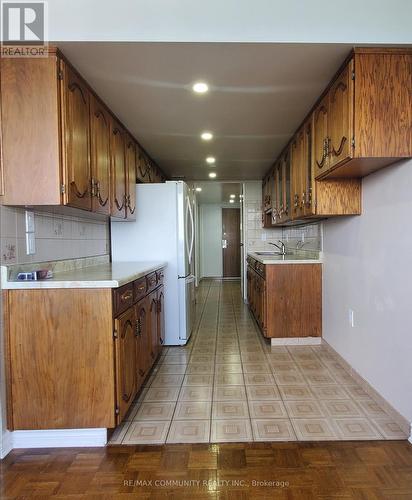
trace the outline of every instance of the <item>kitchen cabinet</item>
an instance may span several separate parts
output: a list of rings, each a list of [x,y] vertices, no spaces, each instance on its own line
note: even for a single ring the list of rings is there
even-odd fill
[[[129,134],[126,138],[125,166],[126,170],[126,196],[125,200],[126,206],[126,218],[129,220],[136,220],[136,145],[134,140]]]
[[[144,380],[149,372],[151,365],[151,348],[150,325],[149,298],[145,297],[138,302],[135,307],[135,311],[137,323],[137,337],[138,341],[137,350],[137,368],[140,381]]]
[[[65,181],[66,199],[66,204],[73,207],[90,210],[92,203],[90,149],[90,93],[85,83],[68,64],[60,59],[60,84],[62,115],[62,132],[64,173],[66,177]]]
[[[122,421],[160,353],[164,338],[164,303],[163,270],[159,270],[115,289],[105,288],[50,288],[6,290],[5,295],[5,325],[6,375],[8,430],[18,430],[86,428],[113,428]]]
[[[111,123],[111,169],[112,189],[111,200],[112,198],[111,212],[111,216],[117,218],[126,219],[126,206],[127,202],[126,191],[126,164],[125,149],[126,133],[120,123],[113,119]]]
[[[291,215],[292,219],[299,219],[304,215],[306,191],[305,180],[305,163],[304,165],[305,157],[305,129],[302,127],[298,132],[292,141],[291,146],[291,159],[292,181],[291,185],[292,197],[292,211]]]
[[[356,49],[331,83],[314,115],[314,141],[316,152],[316,162],[315,175],[317,179],[349,177],[362,177],[403,158],[412,157],[412,95],[410,91],[412,84],[412,50],[402,49],[369,48],[371,49]],[[323,126],[319,122],[324,121]]]
[[[136,342],[137,330],[137,322],[135,308],[131,307],[115,320],[115,355],[116,371],[117,411],[119,420],[123,419],[132,403],[137,390],[137,358],[136,354],[137,348]]]
[[[92,178],[92,211],[106,215],[110,215],[110,160],[111,117],[107,109],[101,101],[92,95],[90,102],[91,154]]]
[[[322,279],[321,264],[264,264],[248,255],[247,262],[247,283],[248,305],[262,334],[268,338],[291,337],[321,337],[322,299]]]
[[[0,183],[0,200],[3,205],[42,206],[64,205],[127,220],[134,220],[136,216],[133,183],[136,179],[136,139],[128,140],[129,133],[59,50],[50,47],[48,58],[1,58],[0,63],[0,87],[2,126],[0,136],[3,174]],[[148,182],[164,180],[164,176],[157,166],[148,178]]]

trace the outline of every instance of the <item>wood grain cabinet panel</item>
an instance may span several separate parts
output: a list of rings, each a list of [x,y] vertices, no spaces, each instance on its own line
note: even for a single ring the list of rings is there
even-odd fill
[[[150,324],[150,355],[152,362],[157,358],[159,351],[158,318],[158,294],[157,289],[150,294],[148,298],[149,302]]]
[[[150,312],[150,304],[149,297],[147,296],[137,303],[135,307],[136,311],[136,316],[138,324],[138,329],[139,345],[137,353],[137,371],[141,379],[144,379],[147,375],[152,364],[151,349]]]
[[[247,282],[248,305],[263,335],[268,338],[297,337],[316,337],[321,336],[322,330],[321,326],[322,318],[322,285],[321,264],[300,264],[260,265],[252,258],[248,256]]]
[[[2,126],[0,130],[0,147],[3,174],[0,178],[0,201],[6,205],[66,205],[98,213],[128,220],[135,220],[134,184],[139,170],[135,155],[136,140],[130,137],[134,144],[126,140],[126,130],[59,50],[50,46],[48,58],[1,58],[0,63],[0,89]],[[142,170],[143,182],[164,181],[166,177],[145,152],[145,166]],[[108,150],[110,155],[111,173],[108,167]],[[110,136],[108,131],[110,121]]]
[[[134,307],[131,307],[115,320],[115,344],[116,376],[117,408],[118,421],[122,421],[134,399],[137,389],[137,348],[136,344],[137,328],[137,321]]]
[[[124,219],[126,218],[126,206],[127,202],[126,195],[126,185],[125,140],[125,131],[121,125],[117,121],[113,119],[111,129],[111,168],[112,190],[111,197],[112,201],[111,206],[111,213],[112,217]]]
[[[101,213],[106,215],[110,215],[110,158],[111,118],[109,113],[103,103],[99,101],[96,97],[92,96],[91,99],[90,120],[91,132],[91,151],[92,173],[92,210],[97,213]]]
[[[328,131],[328,112],[329,114],[328,96],[325,96],[313,112],[313,158],[315,169],[315,175],[317,176],[327,170],[329,162],[327,153]]]
[[[63,158],[66,189],[64,194],[68,205],[82,209],[91,210],[91,175],[90,152],[90,95],[89,90],[84,82],[70,66],[63,61],[60,61],[62,77],[60,81],[61,85],[62,127],[62,136]]]
[[[164,286],[162,285],[158,288],[157,295],[157,302],[158,306],[157,313],[157,330],[158,338],[157,340],[158,354],[160,354],[162,346],[163,346],[165,338],[165,326],[164,303]]]
[[[128,135],[126,137],[126,149],[125,153],[126,169],[126,218],[129,220],[136,220],[136,147],[134,139]]]
[[[114,401],[115,388],[111,289],[45,289],[41,290],[8,290],[8,341],[9,381],[8,421],[10,429],[56,429],[94,427],[111,427],[115,426]]]

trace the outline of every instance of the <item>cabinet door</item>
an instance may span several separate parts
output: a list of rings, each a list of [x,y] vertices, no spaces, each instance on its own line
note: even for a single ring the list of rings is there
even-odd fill
[[[328,130],[328,95],[326,95],[315,110],[313,114],[312,142],[315,177],[324,174],[328,169],[328,156],[327,152]]]
[[[63,134],[62,141],[64,163],[65,189],[65,204],[82,209],[91,210],[91,176],[90,153],[90,93],[84,82],[71,67],[62,61],[60,61],[63,76],[61,81],[62,129]]]
[[[136,152],[135,143],[131,136],[127,136],[126,145],[126,183],[127,187],[126,200],[126,216],[128,220],[136,220]]]
[[[302,217],[304,210],[303,204],[304,190],[303,186],[304,182],[304,151],[305,139],[304,130],[302,127],[298,132],[292,142],[291,147],[291,158],[292,180],[292,186],[291,190],[292,194],[292,218],[295,219]]]
[[[281,194],[283,203],[279,213],[281,223],[289,221],[291,218],[291,202],[292,198],[291,189],[291,165],[290,150],[288,149],[283,155],[281,161],[281,165],[279,169],[280,176],[281,178],[278,182],[279,187],[281,184]]]
[[[112,185],[111,208],[111,216],[118,218],[126,218],[126,179],[125,156],[125,131],[116,121],[112,120],[111,133],[111,173]]]
[[[137,173],[136,177],[138,181],[142,183],[146,183],[150,182],[150,164],[148,159],[146,155],[143,151],[139,150],[139,160],[137,166]]]
[[[137,303],[135,307],[136,313],[136,330],[138,339],[137,344],[137,374],[141,381],[143,381],[147,375],[151,367],[150,352],[151,347],[150,328],[150,317],[148,296]]]
[[[90,115],[91,129],[91,154],[92,176],[92,211],[107,215],[110,215],[110,116],[104,105],[97,99],[91,95],[91,111]]]
[[[127,412],[135,396],[137,388],[136,351],[136,321],[135,310],[132,306],[115,321],[115,328],[117,332],[117,337],[115,340],[116,366],[116,385],[118,413],[118,422],[121,421]]]
[[[353,119],[354,106],[353,105],[353,82],[352,78],[353,70],[353,59],[346,67],[329,90],[328,145],[329,161],[328,170],[352,157]]]
[[[158,342],[157,340],[159,354],[164,344],[165,334],[165,326],[164,303],[164,287],[165,286],[161,285],[157,292],[157,306],[158,304],[157,313],[157,332]]]
[[[150,322],[150,346],[149,351],[151,364],[155,361],[159,352],[158,337],[158,312],[157,293],[157,289],[149,295],[149,304]]]
[[[315,194],[316,183],[314,177],[313,152],[312,128],[313,126],[312,117],[305,124],[303,128],[304,130],[304,139],[303,164],[303,182],[302,189],[303,187],[302,199],[303,211],[304,215],[309,216],[314,215],[316,210],[315,201]]]

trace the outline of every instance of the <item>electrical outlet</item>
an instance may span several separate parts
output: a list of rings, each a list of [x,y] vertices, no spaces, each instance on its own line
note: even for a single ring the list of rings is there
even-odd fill
[[[354,311],[351,309],[349,309],[349,325],[353,328],[355,326],[354,317]]]
[[[26,233],[26,251],[27,255],[31,255],[35,254],[36,250],[35,245],[35,236],[33,232],[29,232],[31,233]]]

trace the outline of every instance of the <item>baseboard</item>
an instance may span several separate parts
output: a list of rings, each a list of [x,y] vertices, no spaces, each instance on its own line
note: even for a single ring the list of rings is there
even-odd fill
[[[2,436],[2,444],[0,452],[0,459],[2,459],[12,451],[13,447],[13,433],[7,430],[5,430]]]
[[[271,338],[271,346],[284,346],[305,345],[318,345],[322,343],[322,337],[295,337],[291,338]]]
[[[400,427],[404,433],[410,436],[409,440],[412,444],[412,423],[402,415],[382,396],[354,369],[352,367],[337,351],[324,340],[323,340],[322,344],[328,348],[338,359],[345,369],[372,399],[390,415]]]
[[[13,449],[28,448],[56,448],[79,447],[102,447],[106,445],[107,441],[107,428],[91,428],[89,429],[64,429],[42,430],[21,430],[12,432],[8,432],[8,450],[3,457]],[[4,444],[4,436],[3,439],[3,449],[6,451]]]

